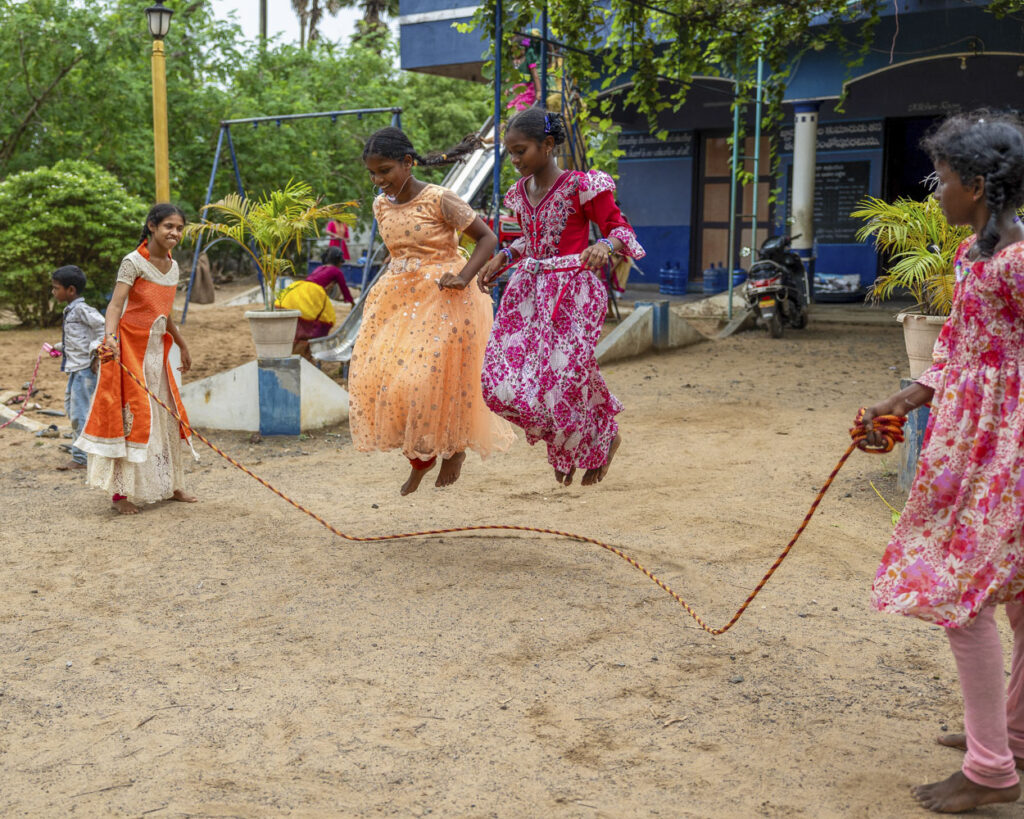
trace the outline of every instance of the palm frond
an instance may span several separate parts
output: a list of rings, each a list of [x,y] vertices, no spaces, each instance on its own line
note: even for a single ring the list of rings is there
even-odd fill
[[[907,290],[926,312],[941,315],[949,314],[955,277],[953,263],[957,248],[971,230],[965,226],[950,226],[933,196],[921,201],[901,197],[891,204],[876,197],[867,197],[859,203],[859,208],[850,215],[866,222],[857,232],[858,241],[872,240],[876,248],[890,259],[885,271],[870,288],[869,297],[877,300],[887,298],[898,291]]]
[[[278,277],[295,270],[292,261],[285,256],[290,249],[301,250],[302,240],[308,236],[319,236],[319,221],[333,218],[353,224],[355,203],[350,202],[322,205],[309,184],[301,181],[290,180],[283,188],[262,193],[259,197],[243,197],[236,193],[229,194],[217,202],[204,206],[202,221],[188,225],[185,232],[191,238],[210,235],[220,236],[233,240],[247,251],[258,265],[267,283],[267,309],[272,309]]]

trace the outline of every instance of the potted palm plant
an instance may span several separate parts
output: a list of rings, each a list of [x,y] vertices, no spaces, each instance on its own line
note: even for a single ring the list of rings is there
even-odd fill
[[[258,358],[282,358],[290,355],[299,311],[275,309],[278,280],[283,274],[294,273],[294,266],[287,254],[292,250],[299,251],[304,237],[319,235],[318,221],[334,218],[349,224],[354,223],[353,202],[323,205],[307,183],[291,181],[282,189],[266,192],[258,198],[244,198],[236,193],[203,207],[203,220],[186,226],[186,234],[193,238],[210,234],[231,239],[247,251],[262,272],[265,284],[263,293],[265,310],[246,312]]]
[[[850,216],[866,221],[857,234],[858,240],[872,239],[877,249],[885,254],[888,260],[886,269],[869,290],[867,297],[876,301],[890,297],[896,292],[908,291],[916,301],[915,310],[899,313],[896,318],[903,326],[912,378],[916,378],[931,365],[932,349],[939,332],[950,312],[955,276],[953,263],[958,246],[972,232],[969,226],[952,226],[946,220],[937,201],[931,195],[922,201],[902,197],[891,203],[868,196]]]

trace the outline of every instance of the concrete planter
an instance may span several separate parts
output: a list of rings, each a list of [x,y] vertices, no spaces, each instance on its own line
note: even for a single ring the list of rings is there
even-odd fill
[[[285,358],[291,356],[297,321],[301,314],[296,310],[274,310],[272,311],[247,311],[244,316],[249,320],[250,328],[258,359]]]
[[[932,352],[939,334],[948,317],[908,313],[899,313],[896,318],[903,326],[905,343],[909,359],[911,379],[916,379],[932,366]]]

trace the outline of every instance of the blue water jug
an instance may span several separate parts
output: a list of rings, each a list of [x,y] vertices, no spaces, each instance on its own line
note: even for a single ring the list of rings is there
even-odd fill
[[[673,295],[675,279],[672,267],[671,262],[666,262],[663,267],[659,269],[659,290],[661,294],[668,295]]]
[[[717,265],[713,265],[704,271],[704,286],[703,290],[705,295],[713,295],[721,292],[727,289],[728,285],[727,275],[725,270],[719,262]]]
[[[672,290],[671,295],[686,295],[688,286],[688,271],[677,262],[671,262],[670,265],[672,273]]]

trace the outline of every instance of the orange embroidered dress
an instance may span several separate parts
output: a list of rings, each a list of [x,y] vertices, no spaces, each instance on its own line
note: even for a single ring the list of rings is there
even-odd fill
[[[146,394],[114,361],[102,363],[97,387],[83,432],[74,445],[88,453],[87,484],[127,497],[132,502],[149,503],[171,497],[175,490],[183,489],[183,447],[195,457],[189,438],[175,419]],[[167,360],[173,340],[166,330],[179,276],[178,264],[173,262],[170,271],[164,275],[150,262],[144,245],[122,260],[116,280],[131,286],[117,331],[121,361],[167,404],[174,406],[183,419],[188,420]]]
[[[485,406],[479,380],[493,319],[492,301],[473,282],[463,290],[439,289],[437,282],[444,273],[458,274],[464,264],[457,247],[458,235],[472,223],[477,214],[458,197],[438,185],[428,185],[415,197],[406,203],[393,203],[378,195],[372,206],[391,259],[386,272],[367,295],[362,325],[354,347],[349,378],[351,432],[354,445],[360,451],[400,449],[406,457],[426,460],[438,456],[445,458],[471,448],[483,457],[508,450],[515,437],[512,427]]]

